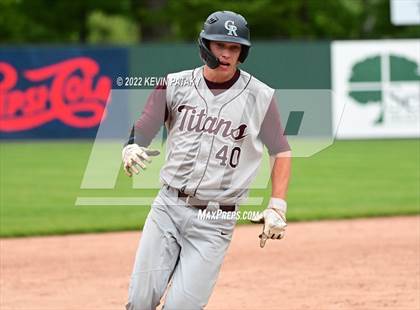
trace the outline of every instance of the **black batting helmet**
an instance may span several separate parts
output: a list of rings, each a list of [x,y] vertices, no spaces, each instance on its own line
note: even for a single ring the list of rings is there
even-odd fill
[[[219,62],[216,56],[211,51],[209,45],[209,41],[221,41],[241,44],[241,53],[238,60],[242,63],[244,62],[247,56],[251,45],[250,38],[250,33],[248,24],[244,17],[234,12],[228,11],[218,11],[211,14],[206,20],[198,39],[198,43],[200,51],[200,55],[202,59],[209,67],[213,69],[219,66]]]

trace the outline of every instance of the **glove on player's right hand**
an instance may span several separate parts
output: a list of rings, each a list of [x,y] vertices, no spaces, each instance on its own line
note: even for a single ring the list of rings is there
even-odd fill
[[[285,229],[287,226],[285,213],[286,215],[287,206],[286,202],[282,199],[276,198],[271,198],[269,205],[264,211],[258,214],[258,215],[251,219],[251,222],[256,223],[264,223],[262,234],[259,235],[260,241],[260,247],[263,248],[265,244],[268,239],[280,239],[284,238],[285,233]]]
[[[150,156],[156,156],[161,153],[157,150],[151,150],[147,148],[138,146],[137,144],[129,144],[123,148],[122,153],[122,157],[124,168],[125,173],[130,177],[132,176],[132,172],[139,174],[139,169],[135,166],[139,165],[142,169],[146,169],[146,162],[150,163],[151,161]]]

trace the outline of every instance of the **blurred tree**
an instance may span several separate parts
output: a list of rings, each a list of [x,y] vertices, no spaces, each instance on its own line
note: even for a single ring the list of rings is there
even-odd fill
[[[22,37],[24,30],[26,15],[18,9],[18,5],[16,0],[2,0],[0,3],[0,42],[23,42]]]
[[[132,43],[136,43],[139,37],[138,33],[138,29],[133,21],[120,15],[114,15],[106,14],[100,11],[95,11],[90,14],[88,21],[88,26],[89,32],[87,40],[90,43],[105,43],[109,42],[116,43],[125,43],[123,44]]]
[[[138,26],[140,36],[143,41],[159,41],[163,39],[168,39],[171,34],[170,30],[170,26],[168,18],[168,14],[166,9],[167,5],[167,0],[131,0],[132,15]]]
[[[170,1],[165,9],[168,22],[172,25],[174,39],[189,40],[195,40],[204,20],[210,13],[216,10],[232,10],[245,16],[249,22],[253,39],[344,39],[398,37],[420,37],[420,26],[402,27],[396,27],[390,23],[389,0],[298,0],[288,1],[266,0],[246,0],[242,1],[228,0],[179,0],[177,1]],[[185,12],[195,12],[186,16]]]
[[[26,42],[30,43],[34,42],[38,43],[63,42],[75,42],[86,43],[89,31],[88,26],[89,15],[95,11],[101,11],[107,13],[128,15],[129,11],[129,0],[114,1],[92,0],[55,1],[53,0],[1,0],[0,5],[0,40],[3,42],[10,42],[17,43]]]
[[[253,40],[292,39],[345,39],[404,38],[420,38],[420,26],[393,26],[390,21],[389,0],[241,0],[122,0],[118,1],[106,0],[0,0],[0,42],[16,43],[25,42],[31,43],[40,42],[100,42],[107,43],[142,41],[195,41],[205,18],[212,12],[218,10],[231,10],[240,13],[246,17],[250,24]]]

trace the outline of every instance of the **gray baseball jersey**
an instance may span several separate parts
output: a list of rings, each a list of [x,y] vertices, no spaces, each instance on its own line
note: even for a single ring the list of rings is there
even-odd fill
[[[268,146],[271,155],[289,149],[287,142],[282,136],[280,120],[275,102],[272,98],[274,90],[242,70],[238,70],[230,81],[216,85],[203,77],[203,67],[195,69],[168,75],[166,86],[159,86],[151,95],[141,116],[132,132],[131,143],[147,146],[156,134],[164,120],[168,130],[166,162],[161,170],[161,180],[164,185],[153,203],[145,224],[141,241],[138,248],[130,283],[129,294],[126,310],[155,309],[171,279],[173,285],[168,288],[164,309],[202,309],[207,303],[213,289],[233,233],[235,219],[199,219],[199,209],[190,206],[188,202],[179,198],[179,190],[205,201],[211,201],[206,210],[215,211],[220,207],[216,202],[235,204],[246,197],[248,187],[255,176],[261,161],[264,144]]]
[[[235,203],[246,197],[249,186],[256,174],[263,154],[263,144],[259,137],[260,129],[273,96],[274,90],[244,71],[240,70],[240,76],[232,87],[227,90],[216,94],[208,88],[203,75],[203,67],[167,75],[166,95],[167,109],[170,113],[166,123],[168,131],[166,162],[161,171],[161,181],[173,187],[181,190],[200,199],[228,203]]]

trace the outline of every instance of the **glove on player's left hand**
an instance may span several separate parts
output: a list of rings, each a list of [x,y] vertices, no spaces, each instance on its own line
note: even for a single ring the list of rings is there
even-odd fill
[[[146,169],[146,162],[150,163],[151,161],[150,156],[156,156],[161,153],[157,150],[151,150],[147,148],[138,146],[137,144],[129,144],[123,148],[122,153],[122,157],[124,168],[126,174],[131,177],[133,172],[137,174],[140,173],[136,166],[140,166],[142,169]]]
[[[262,235],[259,235],[260,241],[260,247],[263,248],[268,238],[275,239],[282,239],[285,234],[285,228],[287,227],[285,214],[287,209],[287,203],[283,199],[277,198],[271,198],[269,205],[266,210],[258,214],[258,215],[251,219],[251,222],[256,223],[264,223]]]

